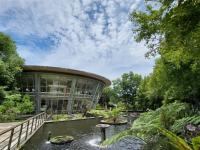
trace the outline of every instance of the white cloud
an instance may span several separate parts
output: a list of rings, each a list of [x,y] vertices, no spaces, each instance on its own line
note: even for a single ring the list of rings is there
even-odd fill
[[[103,75],[111,79],[118,77],[125,72],[131,71],[143,74],[147,74],[151,71],[154,60],[145,60],[144,55],[147,50],[142,43],[139,44],[134,42],[133,35],[131,29],[131,23],[129,20],[129,13],[139,5],[142,0],[61,0],[57,1],[53,0],[19,0],[16,4],[16,0],[0,0],[0,31],[6,32],[12,34],[22,37],[28,37],[35,36],[40,40],[48,37],[53,34],[53,42],[57,43],[50,47],[47,46],[47,50],[40,48],[40,45],[34,44],[29,45],[19,42],[17,43],[18,51],[26,60],[26,64],[48,65],[65,67],[83,70]],[[30,39],[22,39],[26,41]]]

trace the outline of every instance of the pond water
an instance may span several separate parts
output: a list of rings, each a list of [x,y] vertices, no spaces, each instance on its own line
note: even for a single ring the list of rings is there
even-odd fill
[[[79,143],[84,145],[84,142],[85,143],[90,144],[94,146],[96,145],[97,141],[100,141],[100,129],[96,127],[95,126],[100,123],[100,119],[96,118],[92,119],[67,121],[63,122],[45,123],[31,138],[24,146],[22,149],[25,150],[66,150],[69,148],[70,144],[60,145],[54,145],[48,142],[48,133],[51,132],[52,134],[52,138],[53,136],[64,135],[70,135],[72,136],[76,139],[74,140],[85,139],[84,141],[82,140],[83,143]],[[128,126],[126,125],[121,125],[117,126],[110,126],[110,127],[106,129],[106,137],[109,137],[121,131],[125,130]]]

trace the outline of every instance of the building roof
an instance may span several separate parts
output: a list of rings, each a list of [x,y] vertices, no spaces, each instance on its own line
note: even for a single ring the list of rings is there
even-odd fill
[[[25,72],[40,72],[57,73],[66,74],[70,75],[74,75],[86,77],[92,78],[97,80],[101,81],[107,85],[105,86],[107,86],[111,85],[111,81],[108,79],[102,76],[95,74],[83,71],[76,70],[72,69],[64,68],[57,67],[43,66],[26,65],[24,65],[23,70]]]

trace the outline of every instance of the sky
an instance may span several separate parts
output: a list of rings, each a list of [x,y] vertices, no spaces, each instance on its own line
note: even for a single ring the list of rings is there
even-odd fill
[[[24,58],[27,65],[35,65],[52,66],[76,69],[101,75],[113,80],[130,71],[144,75],[148,75],[152,70],[154,63],[154,58],[146,59],[144,54],[148,51],[143,42],[137,44],[134,40],[134,36],[132,32],[132,24],[129,19],[131,12],[135,9],[143,9],[143,0],[0,0],[0,32],[3,32],[11,36],[16,43],[18,53]]]

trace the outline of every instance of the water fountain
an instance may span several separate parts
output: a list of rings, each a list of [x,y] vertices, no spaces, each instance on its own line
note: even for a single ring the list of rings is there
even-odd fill
[[[96,127],[100,128],[101,132],[101,141],[102,143],[105,139],[106,141],[106,128],[110,127],[110,125],[106,124],[97,124]]]

